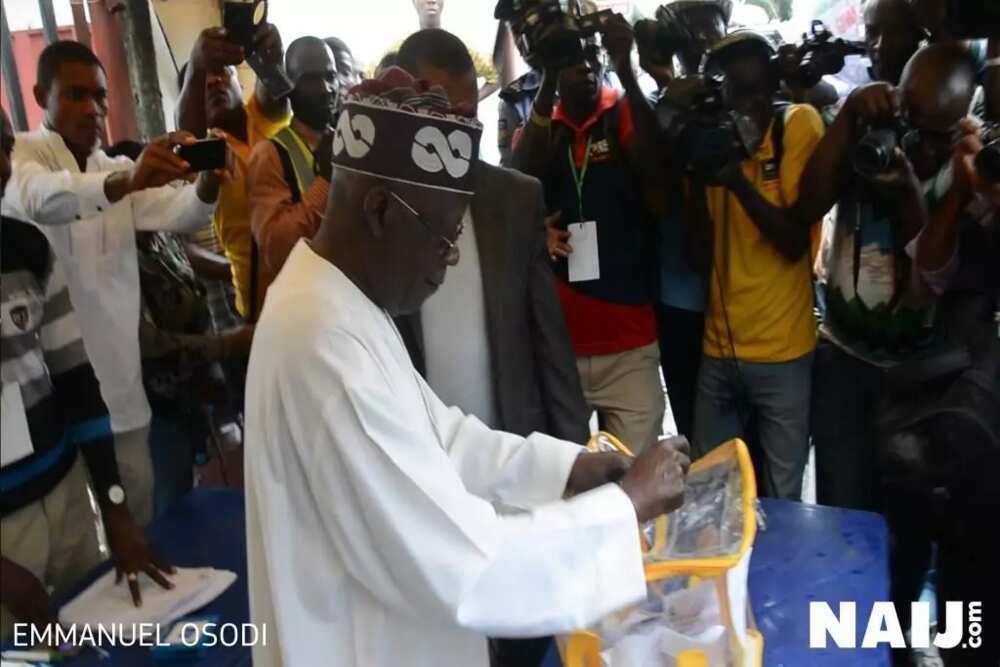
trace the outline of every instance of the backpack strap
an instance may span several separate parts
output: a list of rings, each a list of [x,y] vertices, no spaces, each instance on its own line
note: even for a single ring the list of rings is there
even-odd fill
[[[272,137],[270,140],[275,147],[281,163],[283,172],[283,176],[290,190],[292,202],[297,204],[301,199],[301,191],[292,160],[284,144]]]
[[[786,114],[790,106],[787,104],[777,104],[775,107],[774,123],[772,129],[772,145],[774,158],[779,167],[784,153],[784,138]]]
[[[300,197],[310,186],[315,177],[314,158],[312,151],[301,137],[290,127],[284,127],[271,137],[272,143],[282,148],[291,165],[291,178],[289,178],[287,167],[285,167],[283,157],[283,168],[285,168],[286,179],[291,189],[293,182],[297,189]]]

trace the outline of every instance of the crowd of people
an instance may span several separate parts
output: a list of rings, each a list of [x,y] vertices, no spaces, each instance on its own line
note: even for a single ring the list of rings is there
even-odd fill
[[[439,28],[437,2],[372,80],[362,81],[348,46],[338,38],[302,37],[285,46],[276,27],[263,22],[247,48],[216,26],[201,31],[178,78],[177,130],[164,137],[99,147],[109,91],[102,63],[80,42],[54,41],[39,56],[34,96],[45,115],[40,128],[15,135],[5,112],[2,119],[3,462],[0,471],[3,638],[16,622],[51,623],[51,602],[102,559],[90,487],[114,563],[138,605],[140,573],[169,588],[172,568],[147,545],[141,529],[193,487],[211,458],[229,485],[246,487],[251,616],[276,628],[270,646],[254,648],[257,665],[488,664],[504,665],[539,665],[551,635],[581,627],[645,594],[635,524],[678,507],[689,457],[695,459],[735,437],[750,443],[763,494],[800,501],[811,447],[818,503],[884,513],[890,527],[892,591],[904,624],[933,567],[940,601],[982,599],[997,580],[998,531],[983,528],[984,513],[1000,507],[994,476],[1000,462],[1000,363],[996,319],[1000,306],[1000,174],[980,157],[1000,147],[985,129],[1000,119],[1000,37],[972,40],[940,1],[866,0],[863,7],[870,80],[842,96],[786,79],[776,64],[782,51],[769,35],[728,28],[732,6],[727,0],[669,1],[681,40],[664,60],[620,14],[606,18],[595,37],[579,37],[579,57],[554,61],[515,39],[530,72],[500,91],[499,167],[478,160],[480,91],[473,59],[461,39]],[[292,92],[276,98],[262,80],[245,92],[236,74],[248,51],[287,74]],[[178,150],[208,136],[225,141],[225,166],[194,172]],[[637,456],[581,453],[595,421]],[[1000,643],[986,636],[982,649],[949,651],[948,665],[997,665]],[[686,88],[697,92],[671,116],[664,113]],[[668,401],[678,437],[663,436]],[[516,38],[530,28],[504,14]],[[639,74],[656,82],[651,97]]]

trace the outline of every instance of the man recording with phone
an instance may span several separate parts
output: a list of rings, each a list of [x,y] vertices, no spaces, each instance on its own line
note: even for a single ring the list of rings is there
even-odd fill
[[[774,106],[779,80],[772,59],[775,50],[764,36],[744,30],[727,37],[709,51],[704,69],[708,77],[721,77],[721,88],[711,98],[717,121],[705,122],[706,111],[694,110],[678,132],[670,157],[690,173],[692,202],[702,215],[688,218],[692,226],[706,226],[712,232],[708,306],[695,409],[695,447],[699,456],[731,438],[743,436],[751,417],[756,417],[765,458],[763,485],[769,495],[798,500],[808,449],[808,408],[815,329],[809,255],[809,225],[799,221],[799,179],[823,132],[822,120],[811,105]],[[716,154],[709,148],[721,131],[740,138],[738,155],[731,154],[732,138],[723,154]]]
[[[575,43],[578,59],[548,61],[528,125],[515,141],[513,166],[542,180],[548,210],[561,216],[548,245],[558,279],[560,299],[577,357],[577,365],[588,406],[597,411],[606,428],[638,452],[653,443],[661,430],[665,405],[660,380],[655,316],[651,301],[653,224],[646,208],[644,183],[655,181],[654,166],[659,163],[655,118],[637,83],[631,60],[633,37],[631,28],[622,16],[606,16],[599,29],[605,47],[626,92],[622,99],[614,89],[600,85],[599,52],[591,41],[582,50],[579,38]],[[542,39],[538,48],[546,54],[548,43]],[[560,101],[553,107],[557,87]]]
[[[254,281],[252,274],[252,240],[247,192],[247,167],[252,147],[289,123],[288,105],[285,99],[276,99],[259,79],[252,94],[245,103],[235,67],[245,61],[247,49],[236,42],[225,27],[212,27],[202,31],[192,48],[190,59],[186,66],[176,114],[177,127],[199,137],[204,136],[209,128],[217,128],[225,133],[225,138],[235,162],[232,179],[223,184],[213,222],[215,233],[231,265],[233,285],[236,291],[236,307],[239,314],[251,322],[255,320],[267,285],[273,277],[260,266]],[[262,23],[255,29],[251,49],[273,67],[279,66],[284,58],[280,36],[273,24]]]
[[[286,56],[286,70],[295,87],[289,96],[293,114],[291,123],[274,134],[269,141],[258,143],[252,150],[247,181],[251,228],[259,250],[259,259],[270,276],[278,273],[298,239],[312,237],[321,222],[329,190],[331,171],[332,124],[337,103],[338,74],[332,52],[324,41],[316,37],[302,37],[291,43]]]
[[[107,113],[107,80],[102,63],[86,46],[74,41],[60,41],[49,44],[39,57],[34,97],[46,114],[39,130],[19,135],[13,155],[14,178],[2,203],[11,216],[36,223],[46,234],[67,275],[70,295],[78,315],[80,327],[111,417],[119,466],[133,516],[141,526],[152,518],[153,471],[148,442],[151,411],[143,388],[138,334],[140,303],[135,234],[139,230],[191,231],[209,223],[220,190],[220,174],[207,171],[198,175],[195,184],[172,188],[171,183],[192,176],[191,165],[176,154],[175,149],[195,142],[191,134],[181,131],[149,142],[135,163],[126,157],[110,158],[98,147],[99,130]]]

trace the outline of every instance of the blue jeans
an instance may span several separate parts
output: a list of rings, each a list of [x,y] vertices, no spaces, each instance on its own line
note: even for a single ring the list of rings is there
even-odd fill
[[[811,352],[799,358],[781,363],[759,363],[703,356],[699,372],[695,414],[693,453],[696,458],[704,455],[719,445],[733,438],[744,438],[747,424],[752,415],[757,417],[761,447],[764,454],[762,488],[765,495],[792,500],[800,500],[803,474],[808,457],[810,396],[813,356]]]
[[[819,504],[877,512],[882,509],[875,441],[872,431],[875,407],[882,393],[884,371],[848,354],[827,340],[821,340],[817,346],[813,380],[811,426],[816,462],[817,500]]]

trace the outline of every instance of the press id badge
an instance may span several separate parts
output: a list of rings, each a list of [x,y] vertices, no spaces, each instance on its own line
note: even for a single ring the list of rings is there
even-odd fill
[[[17,383],[2,383],[2,408],[0,408],[0,421],[2,421],[2,441],[0,441],[0,467],[5,467],[10,464],[20,460],[33,453],[33,448],[20,387]]]
[[[600,278],[599,256],[596,220],[577,223],[568,224],[567,230],[571,235],[569,243],[574,251],[568,255],[568,279],[570,283],[596,280]]]

